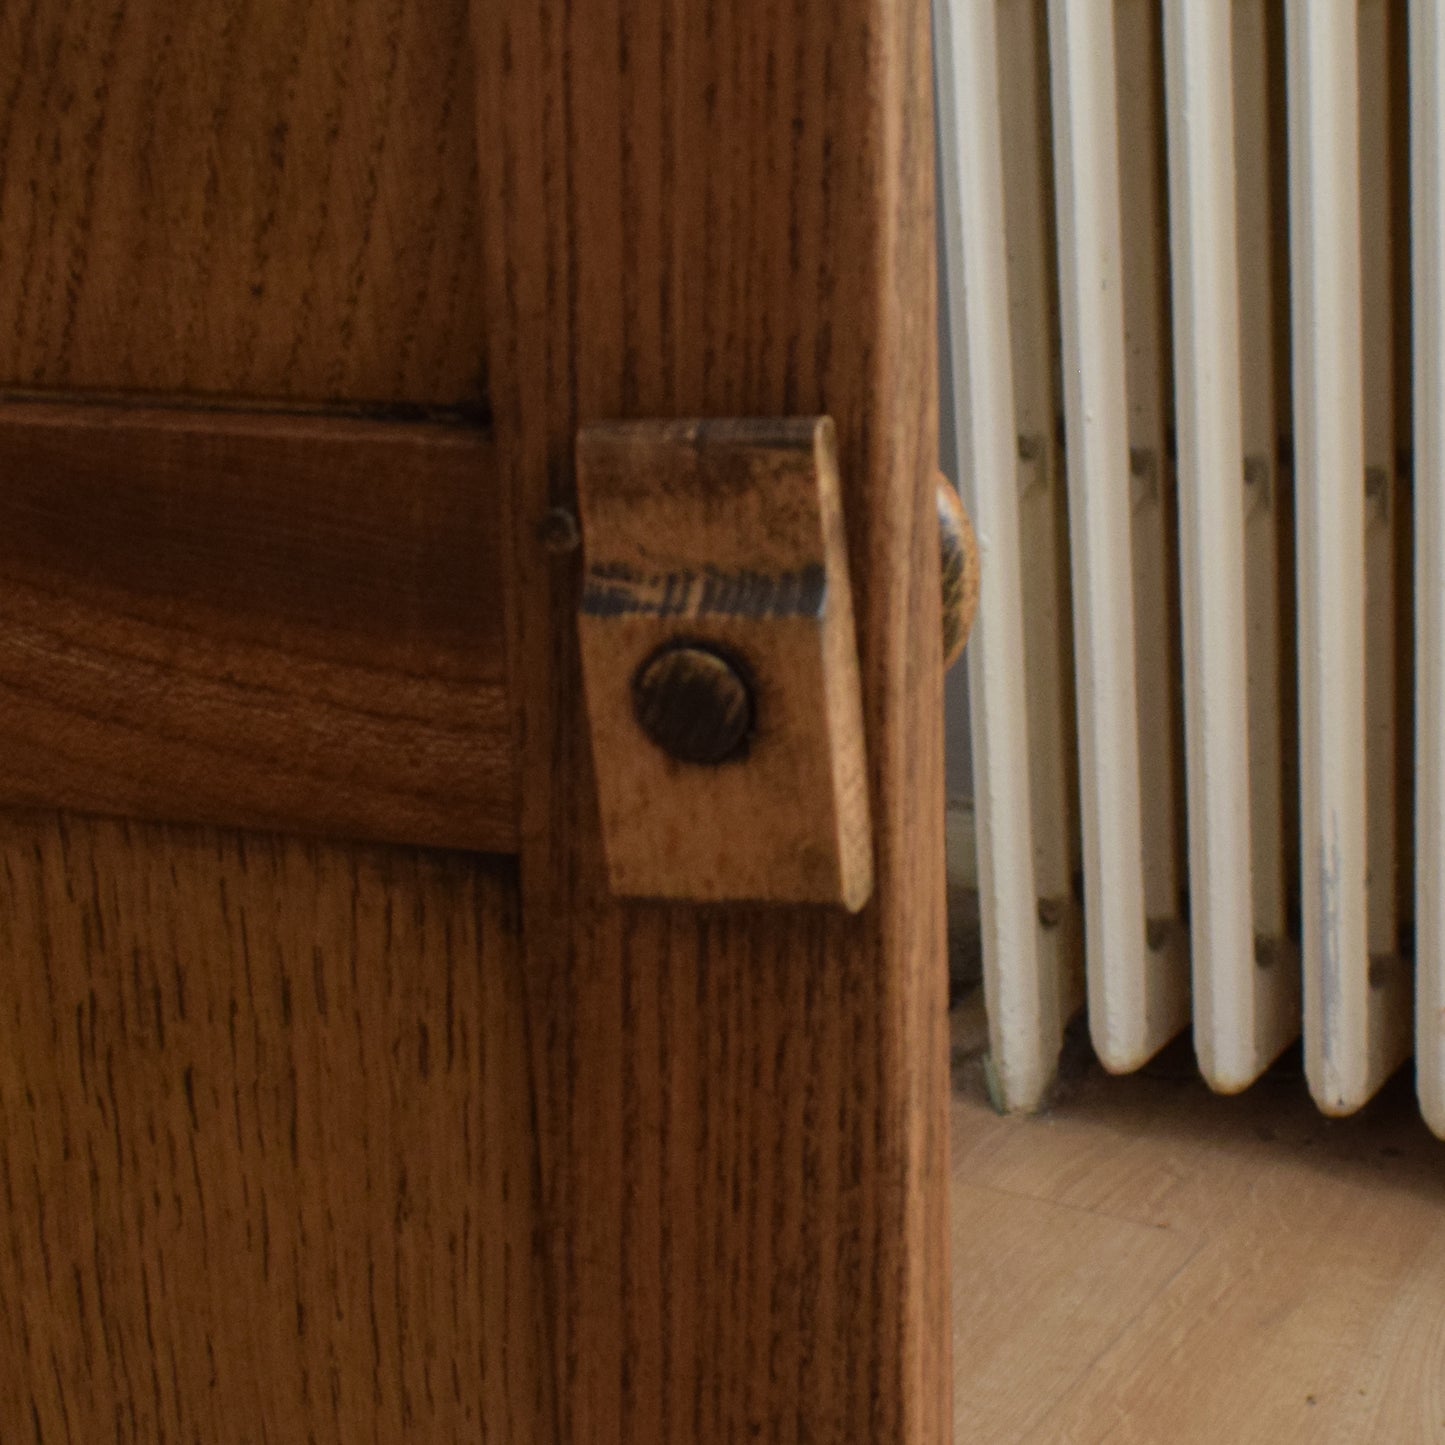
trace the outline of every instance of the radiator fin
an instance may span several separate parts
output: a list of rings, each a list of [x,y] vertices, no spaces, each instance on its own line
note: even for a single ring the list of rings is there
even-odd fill
[[[1231,16],[1227,7],[1190,0],[1164,0],[1179,464],[1179,512],[1183,592],[1184,688],[1187,706],[1194,1032],[1200,1068],[1214,1089],[1232,1093],[1249,1086],[1298,1033],[1298,999],[1288,970],[1267,952],[1256,957],[1252,871],[1248,650],[1246,630],[1245,490],[1235,178]]]
[[[969,672],[992,1057],[1004,1105],[1032,1109],[1047,1095],[1067,1021],[1085,995],[1094,1049],[1110,1070],[1135,1070],[1190,1023],[1202,1074],[1221,1093],[1245,1088],[1302,1034],[1308,1086],[1326,1113],[1355,1111],[1414,1050],[1423,1113],[1445,1135],[1445,9],[1431,1],[1319,0],[937,0],[946,256],[964,487],[985,543],[985,594]]]
[[[1096,1051],[1110,1070],[1128,1071],[1148,1060],[1188,1018],[1187,965],[1173,932],[1151,938],[1146,911],[1134,579],[1133,478],[1128,435],[1115,39],[1112,27],[1098,24],[1097,7],[1081,0],[1050,0],[1049,22],[1062,339],[1085,888],[1085,927],[1090,1028]]]
[[[1417,1010],[1416,1033],[1417,1071],[1422,1110],[1434,1131],[1445,1138],[1445,7],[1432,0],[1412,0],[1410,7],[1411,164],[1414,428],[1413,486],[1415,501],[1415,696],[1416,718],[1415,807]]]
[[[961,341],[954,354],[955,384],[964,403],[959,408],[959,449],[964,497],[974,523],[982,560],[980,609],[968,651],[981,902],[990,1006],[1015,1046],[997,1055],[1006,1097],[1035,1103],[1049,1087],[1062,1039],[1063,1014],[1058,985],[1039,937],[1025,679],[1017,660],[1024,655],[1023,580],[1015,418],[1003,228],[995,222],[1003,211],[996,26],[992,0],[964,0],[935,10],[940,109],[957,147],[941,173],[951,329]]]

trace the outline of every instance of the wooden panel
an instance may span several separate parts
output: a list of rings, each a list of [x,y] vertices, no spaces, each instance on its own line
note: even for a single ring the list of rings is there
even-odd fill
[[[872,892],[873,870],[856,641],[838,478],[835,431],[828,418],[598,424],[582,430],[576,451],[587,570],[579,626],[605,851],[611,888],[620,895],[698,901],[738,900],[833,903],[857,910]],[[672,757],[638,726],[635,697],[641,670],[666,647],[685,643],[707,647],[746,692],[747,729],[733,754],[710,767]]]
[[[949,1438],[945,990],[939,583],[933,492],[937,441],[931,75],[928,5],[916,0],[763,0],[732,7],[681,0],[601,0],[564,9],[521,0],[474,4],[487,178],[489,328],[499,455],[515,505],[519,685],[524,713],[523,910],[563,1436],[569,1442],[891,1441],[935,1445]],[[874,901],[861,913],[618,905],[607,899],[573,630],[580,577],[576,558],[547,560],[535,536],[549,506],[574,504],[569,456],[579,424],[616,417],[823,414],[835,417],[858,620],[878,872]]]
[[[484,398],[479,202],[465,1],[315,0],[239,6],[227,0],[119,0],[103,7],[38,0],[0,10],[0,386],[172,391],[480,406]]]
[[[489,442],[477,431],[290,417],[12,404],[0,409],[0,802],[497,850],[514,848],[516,784],[503,652],[504,525]]]
[[[262,1441],[548,1441],[553,1438],[538,1260],[534,1146],[520,1011],[514,868],[453,855],[388,852],[48,816],[0,816],[0,1190],[0,1439],[55,1442]]]

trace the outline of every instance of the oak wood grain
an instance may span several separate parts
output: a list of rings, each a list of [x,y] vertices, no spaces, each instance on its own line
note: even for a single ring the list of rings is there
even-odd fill
[[[484,406],[479,200],[465,0],[298,0],[284,4],[237,4],[230,0],[111,0],[104,4],[24,0],[0,9],[0,386],[204,393],[274,398]]]
[[[522,1025],[514,865],[462,856],[290,842],[204,830],[0,813],[0,1428],[7,1442],[208,1442],[545,1442],[554,1438],[537,1231],[536,1157]]]
[[[931,67],[927,6],[919,0],[604,0],[573,6],[478,0],[472,8],[478,55],[492,401],[515,527],[517,684],[523,721],[522,881],[525,969],[537,1086],[562,1438],[568,1442],[944,1442],[950,1432],[939,578],[934,488],[936,417]],[[619,905],[607,898],[573,631],[580,579],[576,556],[548,556],[537,536],[551,507],[575,508],[570,455],[578,426],[607,418],[815,414],[835,417],[859,633],[877,863],[876,898],[862,913]]]
[[[104,813],[504,851],[515,847],[517,785],[504,653],[505,530],[492,450],[484,434],[466,429],[298,416],[13,403],[0,405],[0,804],[63,806]]]
[[[701,902],[746,900],[862,906],[872,889],[873,866],[856,636],[832,421],[807,417],[601,424],[583,428],[577,442],[577,476],[586,570],[579,621],[582,662],[609,882],[616,894]],[[664,649],[686,643],[724,659],[747,693],[750,717],[738,755],[705,767],[657,747],[638,724],[634,679]]]

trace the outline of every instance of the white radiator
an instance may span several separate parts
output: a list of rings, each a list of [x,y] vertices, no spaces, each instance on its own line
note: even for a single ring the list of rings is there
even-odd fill
[[[1053,1081],[1066,1022],[1086,1000],[1094,1049],[1111,1071],[1133,1070],[1191,1025],[1201,1073],[1217,1091],[1243,1090],[1302,1034],[1310,1090],[1328,1114],[1357,1110],[1413,1052],[1423,1113],[1445,1137],[1445,2],[1380,0],[936,0],[943,219],[962,489],[983,547],[983,597],[968,655],[981,902],[993,1072],[1006,1107],[1036,1107]]]

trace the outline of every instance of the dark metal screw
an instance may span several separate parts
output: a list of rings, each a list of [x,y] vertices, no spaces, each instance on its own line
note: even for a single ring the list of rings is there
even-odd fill
[[[575,515],[566,508],[558,506],[550,508],[537,528],[538,539],[547,551],[560,555],[574,551],[581,543],[580,533]]]
[[[647,737],[677,761],[701,765],[717,765],[745,755],[754,725],[753,692],[740,666],[711,647],[698,643],[673,643],[653,654],[639,669],[633,680],[634,713]]]
[[[1039,923],[1043,928],[1051,930],[1060,926],[1063,920],[1066,905],[1065,900],[1054,897],[1038,898],[1037,905],[1037,915]]]

